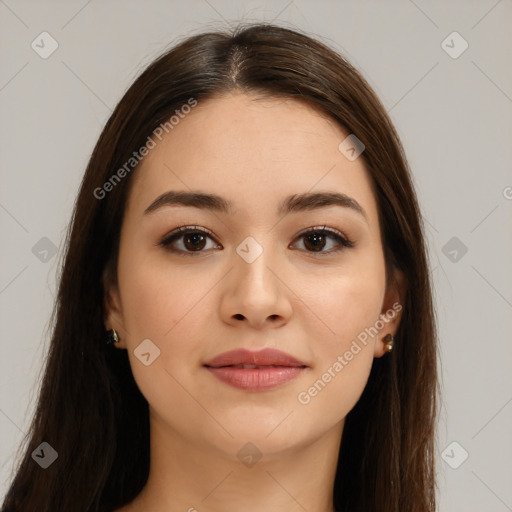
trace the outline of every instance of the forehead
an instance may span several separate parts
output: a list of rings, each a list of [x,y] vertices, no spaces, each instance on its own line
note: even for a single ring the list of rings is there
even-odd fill
[[[302,102],[291,98],[273,98],[237,93],[232,93],[200,102],[186,115],[182,115],[173,127],[149,153],[135,172],[130,193],[128,209],[141,214],[157,196],[169,190],[201,190],[225,197],[240,211],[260,211],[267,208],[276,211],[284,196],[319,190],[337,191],[354,197],[371,216],[376,216],[376,207],[370,179],[361,157],[351,162],[338,149],[339,144],[348,136],[347,132],[325,114]]]

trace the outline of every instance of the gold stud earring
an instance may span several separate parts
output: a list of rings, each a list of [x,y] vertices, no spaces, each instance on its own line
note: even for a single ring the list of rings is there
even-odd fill
[[[107,332],[107,336],[106,343],[109,344],[119,343],[119,338],[118,334],[116,330],[112,328],[113,329],[108,330]]]
[[[393,349],[394,336],[390,333],[383,338],[383,340],[385,344],[385,352],[391,352]]]

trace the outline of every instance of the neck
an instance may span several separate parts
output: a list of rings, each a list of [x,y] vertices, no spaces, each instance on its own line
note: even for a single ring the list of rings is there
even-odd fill
[[[118,512],[150,511],[155,512],[211,512],[215,511],[276,512],[333,512],[333,487],[343,426],[343,422],[319,438],[302,446],[294,446],[284,451],[270,450],[267,444],[265,453],[259,452],[258,448],[243,441],[226,437],[226,442],[215,447],[202,445],[195,440],[181,437],[159,418],[151,413],[150,420],[151,457],[149,478],[143,490],[133,502]]]

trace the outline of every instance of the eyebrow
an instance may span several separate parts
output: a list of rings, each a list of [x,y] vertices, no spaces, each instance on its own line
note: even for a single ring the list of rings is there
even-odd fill
[[[277,215],[284,215],[290,213],[319,209],[332,206],[338,206],[351,209],[364,217],[368,223],[367,214],[360,204],[353,198],[343,193],[331,192],[316,192],[290,195],[282,202],[277,211]],[[233,205],[232,202],[218,195],[206,193],[198,191],[167,191],[156,198],[144,211],[145,215],[155,211],[165,206],[184,206],[213,211],[226,214],[231,214]]]

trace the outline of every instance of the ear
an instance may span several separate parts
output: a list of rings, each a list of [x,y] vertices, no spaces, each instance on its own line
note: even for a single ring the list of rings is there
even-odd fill
[[[119,336],[119,343],[112,344],[117,348],[126,349],[126,331],[124,328],[122,306],[118,287],[114,282],[106,268],[102,277],[104,293],[104,302],[103,306],[104,314],[104,322],[106,330],[115,329]]]
[[[407,288],[406,278],[402,271],[396,269],[387,286],[380,317],[383,325],[379,332],[377,341],[375,345],[374,353],[374,357],[381,357],[386,354],[384,337],[388,334],[395,336],[399,326],[403,310],[403,304],[405,299]]]

